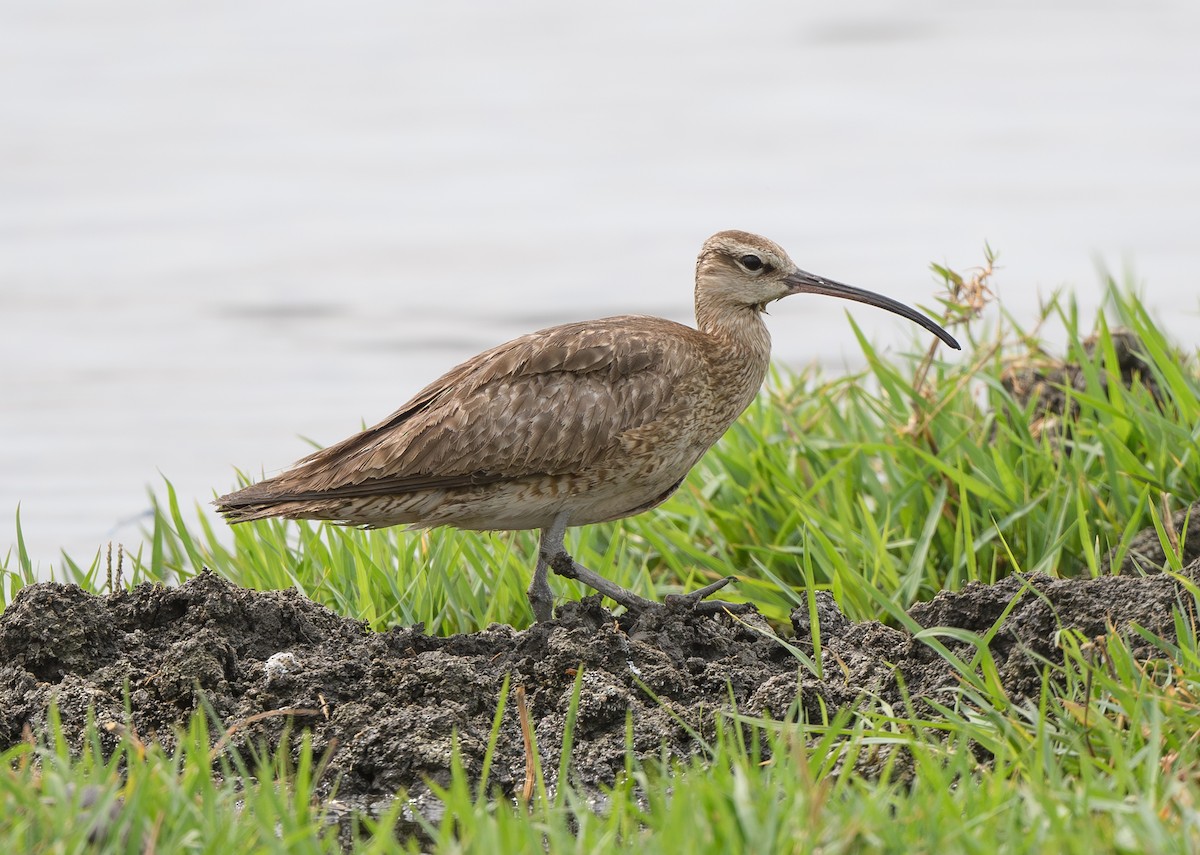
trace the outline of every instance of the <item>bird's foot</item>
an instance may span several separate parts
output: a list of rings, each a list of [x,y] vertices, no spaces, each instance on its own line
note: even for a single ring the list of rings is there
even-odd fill
[[[710,601],[706,599],[735,580],[735,576],[726,576],[704,587],[685,594],[669,594],[664,599],[668,607],[680,607],[689,608],[699,614],[717,614],[727,611],[734,614],[743,614],[757,611],[753,603],[732,603],[716,600]]]
[[[563,551],[551,556],[540,556],[558,575],[576,580],[626,608],[634,614],[654,609],[671,608],[690,609],[699,614],[717,614],[727,611],[738,614],[755,611],[754,605],[749,603],[730,603],[722,601],[707,601],[706,598],[729,584],[735,577],[730,576],[687,594],[674,594],[666,596],[665,603],[658,603],[644,598],[620,586],[579,564],[567,552]]]

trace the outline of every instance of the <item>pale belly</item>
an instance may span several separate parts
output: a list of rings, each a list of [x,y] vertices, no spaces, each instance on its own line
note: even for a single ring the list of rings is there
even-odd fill
[[[631,476],[617,480],[598,478],[595,474],[525,479],[466,490],[451,490],[423,497],[421,519],[404,521],[419,527],[446,525],[469,530],[514,530],[547,528],[563,512],[568,513],[568,525],[576,526],[618,519],[648,510],[665,500],[676,490],[687,470],[673,478],[663,473]]]

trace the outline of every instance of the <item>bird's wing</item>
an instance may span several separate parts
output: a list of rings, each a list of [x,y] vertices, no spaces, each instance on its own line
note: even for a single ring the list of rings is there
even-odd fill
[[[435,381],[383,422],[301,461],[296,468],[274,479],[273,495],[339,497],[393,494],[419,489],[483,484],[527,476],[563,474],[579,471],[619,446],[623,434],[655,420],[671,399],[671,392],[680,383],[684,360],[672,359],[672,350],[696,331],[662,319],[620,317],[560,326],[518,338],[469,360]]]

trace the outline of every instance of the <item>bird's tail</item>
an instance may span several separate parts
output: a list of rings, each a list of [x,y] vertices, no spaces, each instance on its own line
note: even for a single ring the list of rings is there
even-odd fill
[[[213,503],[220,514],[231,524],[277,517],[292,519],[335,519],[327,513],[332,509],[324,507],[324,503],[303,499],[293,493],[279,490],[272,480],[267,480],[219,497]]]

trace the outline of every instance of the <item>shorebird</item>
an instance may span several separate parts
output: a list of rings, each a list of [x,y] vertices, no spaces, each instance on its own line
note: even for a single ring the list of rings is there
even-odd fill
[[[470,530],[541,530],[537,563],[527,594],[537,621],[549,621],[554,611],[548,572],[577,580],[635,613],[657,605],[577,563],[564,548],[565,529],[639,514],[664,502],[757,395],[769,367],[770,336],[762,317],[769,303],[800,293],[824,294],[877,306],[914,321],[957,350],[959,343],[932,319],[892,299],[804,272],[774,242],[743,231],[723,231],[706,240],[696,262],[694,328],[657,317],[627,315],[556,326],[514,339],[471,358],[434,381],[384,421],[305,458],[281,474],[216,499],[217,510],[233,523],[269,517],[324,520],[370,528],[405,524],[416,529],[445,525]],[[728,577],[679,598],[701,611],[746,610],[746,605],[703,601],[734,578]]]

